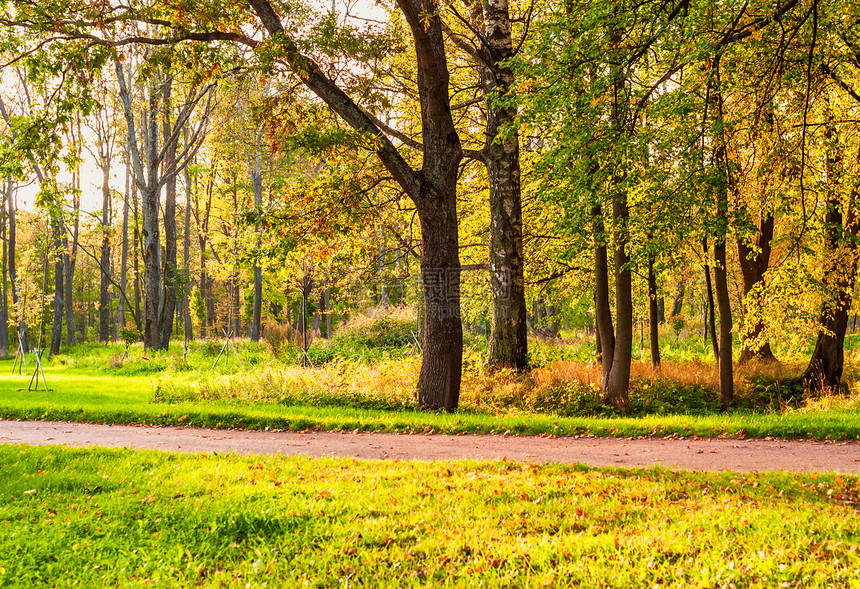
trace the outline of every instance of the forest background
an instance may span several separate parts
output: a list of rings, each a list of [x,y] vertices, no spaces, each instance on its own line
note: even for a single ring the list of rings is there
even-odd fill
[[[325,340],[349,317],[381,304],[416,308],[414,341],[423,350],[417,402],[433,408],[457,408],[463,370],[463,342],[484,342],[486,370],[524,371],[539,360],[528,348],[538,337],[588,341],[603,369],[597,380],[607,404],[626,409],[634,354],[647,338],[651,364],[659,368],[661,346],[701,341],[719,368],[719,401],[724,409],[734,403],[734,363],[783,361],[797,368],[787,381],[813,392],[839,386],[857,270],[858,112],[860,105],[860,6],[824,1],[693,2],[435,2],[411,0],[368,14],[346,7],[254,0],[246,3],[172,2],[112,6],[109,2],[7,2],[3,12],[3,187],[0,347],[41,346],[43,329],[51,354],[78,341],[141,337],[149,350],[201,337],[311,334]],[[102,175],[100,208],[88,211],[84,168],[92,161]],[[34,186],[35,208],[18,210],[15,195]]]

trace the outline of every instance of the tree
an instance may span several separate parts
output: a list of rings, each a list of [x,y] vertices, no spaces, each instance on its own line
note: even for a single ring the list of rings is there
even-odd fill
[[[214,86],[210,85],[201,90],[191,89],[185,103],[181,106],[174,125],[170,124],[170,100],[173,77],[169,74],[161,79],[161,86],[152,78],[147,81],[147,106],[145,112],[144,151],[138,147],[138,131],[131,96],[122,63],[118,58],[115,62],[115,70],[128,131],[127,136],[128,149],[135,173],[135,181],[142,195],[143,207],[144,310],[143,315],[144,347],[155,349],[166,349],[169,343],[175,305],[176,273],[175,178],[194,157],[205,128],[206,115],[211,107]],[[159,213],[160,192],[163,185],[168,187],[165,210],[166,242],[165,273],[160,266],[160,236]],[[184,125],[188,124],[194,109],[205,98],[204,114],[196,126],[190,140],[177,156],[177,147]],[[158,120],[160,112],[164,118],[163,132],[159,143]],[[160,283],[163,274],[166,284]]]
[[[489,362],[491,366],[507,366],[523,372],[527,367],[527,316],[525,294],[520,154],[519,136],[516,126],[517,106],[509,96],[514,89],[515,75],[509,61],[515,56],[509,2],[503,0],[496,2],[471,2],[472,30],[477,39],[470,44],[459,34],[449,30],[449,37],[472,58],[477,66],[486,109],[485,143],[478,157],[486,165],[490,196],[489,271],[493,304],[491,330],[489,341]],[[452,11],[463,21],[468,22],[451,7]]]

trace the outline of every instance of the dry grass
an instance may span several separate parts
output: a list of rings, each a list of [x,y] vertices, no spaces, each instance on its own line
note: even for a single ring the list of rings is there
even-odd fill
[[[271,321],[264,324],[262,335],[263,339],[269,344],[273,354],[276,358],[282,357],[285,352],[292,347],[301,347],[303,342],[301,333],[293,329],[289,324],[281,324]],[[311,332],[307,334],[311,337]]]

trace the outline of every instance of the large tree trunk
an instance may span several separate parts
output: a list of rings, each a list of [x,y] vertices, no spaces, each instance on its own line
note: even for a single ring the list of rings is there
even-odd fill
[[[763,282],[765,273],[768,269],[775,222],[774,216],[770,213],[762,213],[758,231],[753,248],[742,239],[737,239],[737,247],[743,279],[744,299],[749,304],[750,295],[758,284]],[[741,334],[742,342],[739,363],[744,363],[755,358],[765,362],[776,362],[776,358],[773,353],[769,342],[765,341],[755,349],[753,343],[758,339],[764,328],[762,320],[756,320],[752,327],[745,326]],[[756,297],[754,304],[760,304]]]
[[[460,272],[456,199],[457,174],[463,151],[451,113],[449,91],[449,75],[438,4],[430,0],[396,0],[410,29],[414,43],[421,118],[423,156],[421,170],[416,171],[382,132],[373,119],[323,73],[324,69],[302,54],[284,30],[279,18],[267,0],[248,0],[260,20],[285,54],[285,60],[300,76],[301,80],[352,127],[373,137],[378,141],[376,154],[392,176],[416,205],[422,232],[422,279],[424,283],[425,313],[424,353],[418,388],[418,400],[423,406],[453,410],[458,406],[462,363],[462,328],[459,306],[459,284]]]
[[[490,279],[493,303],[492,327],[489,342],[489,362],[491,366],[515,368],[518,372],[527,369],[527,315],[525,298],[522,229],[521,178],[518,133],[513,129],[517,111],[515,106],[506,107],[497,104],[499,97],[506,95],[516,80],[512,70],[502,63],[514,55],[508,0],[493,2],[477,2],[473,5],[483,13],[479,19],[486,51],[479,51],[481,78],[487,108],[486,139],[484,154],[488,174],[490,205],[490,232],[489,257]]]
[[[418,395],[419,403],[427,407],[454,410],[458,407],[462,365],[462,331],[459,284],[460,274],[455,190],[453,182],[448,187],[449,196],[446,203],[437,195],[427,198],[428,204],[419,209],[422,235],[422,248],[421,271],[424,299],[424,324],[423,357]]]
[[[648,278],[649,318],[650,330],[649,334],[651,362],[653,368],[659,368],[661,362],[660,357],[659,332],[658,330],[659,322],[659,314],[657,284],[654,268],[654,260],[652,255],[648,261]]]
[[[807,367],[799,379],[808,390],[817,391],[835,390],[840,384],[844,366],[844,342],[858,266],[858,240],[860,229],[856,214],[856,204],[860,182],[855,181],[847,203],[842,202],[845,176],[838,133],[831,122],[824,128],[827,147],[826,171],[827,175],[827,196],[824,229],[824,284],[826,296],[822,306],[819,322],[820,326],[816,344]],[[845,212],[843,225],[843,207]]]
[[[144,303],[143,314],[143,341],[145,349],[160,349],[158,325],[158,317],[160,297],[161,277],[159,254],[160,242],[159,209],[160,193],[158,178],[157,160],[158,152],[157,144],[158,132],[158,98],[156,90],[151,87],[149,91],[148,109],[146,113],[147,130],[146,139],[146,178],[144,183],[139,180],[142,200],[143,278]]]
[[[110,298],[110,287],[111,283],[110,268],[110,229],[111,220],[110,216],[111,196],[109,183],[110,177],[110,160],[102,163],[103,181],[102,189],[103,195],[102,220],[102,240],[100,262],[99,322],[99,340],[106,344],[110,339],[110,315],[111,311]]]
[[[616,319],[615,346],[611,370],[604,384],[603,391],[608,403],[620,410],[627,411],[628,395],[632,357],[633,329],[632,277],[630,267],[630,258],[627,248],[629,239],[627,234],[629,217],[626,189],[619,188],[613,197],[613,217],[616,228],[614,236],[614,260],[615,282]]]

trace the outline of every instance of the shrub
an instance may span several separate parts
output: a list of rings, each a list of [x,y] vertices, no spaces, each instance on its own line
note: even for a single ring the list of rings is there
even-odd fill
[[[333,344],[338,345],[363,346],[369,348],[404,347],[412,344],[416,326],[416,319],[414,311],[411,307],[402,306],[398,307],[377,307],[370,316],[364,315],[353,317],[336,331],[333,338]]]
[[[267,342],[275,357],[281,359],[293,348],[300,347],[301,334],[295,330],[288,324],[281,324],[269,321],[265,325],[263,329],[262,337]]]

